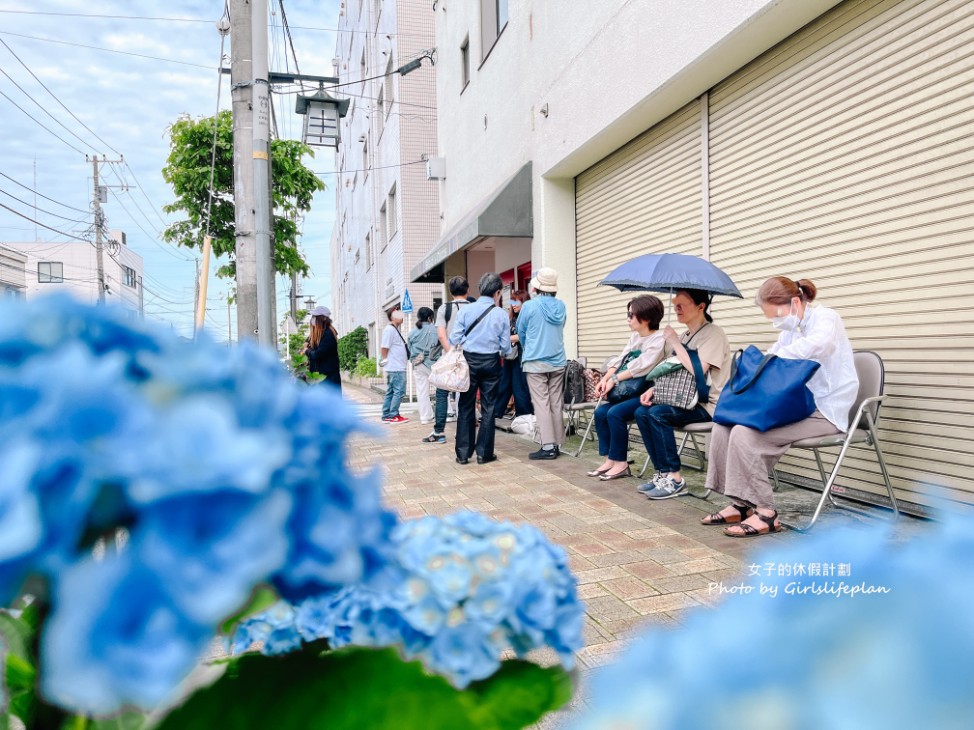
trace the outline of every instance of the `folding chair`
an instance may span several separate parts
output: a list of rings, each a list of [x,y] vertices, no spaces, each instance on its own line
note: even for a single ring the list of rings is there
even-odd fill
[[[809,531],[819,518],[827,498],[835,508],[848,508],[836,502],[832,495],[832,490],[842,463],[850,447],[854,445],[862,445],[872,448],[876,456],[890,500],[894,520],[899,517],[899,511],[882,451],[879,442],[877,430],[882,402],[888,397],[884,393],[884,366],[881,357],[873,351],[855,351],[854,361],[859,381],[859,390],[855,401],[850,411],[849,428],[845,433],[819,438],[802,439],[791,444],[790,448],[811,449],[814,453],[823,486],[823,491],[813,515],[808,524],[802,527],[785,523],[789,528],[801,531]],[[826,474],[819,450],[831,447],[842,447],[830,474]],[[776,489],[778,486],[778,474],[774,469],[772,473]]]

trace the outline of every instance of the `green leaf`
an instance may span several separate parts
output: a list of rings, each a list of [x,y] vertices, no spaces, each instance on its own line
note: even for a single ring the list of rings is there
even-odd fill
[[[5,663],[3,675],[6,686],[7,700],[10,713],[19,718],[29,727],[35,712],[36,704],[35,688],[36,670],[32,650],[35,628],[38,619],[36,609],[29,611],[24,610],[17,616],[5,610],[0,611],[0,642],[4,644]]]
[[[209,730],[215,727],[272,727],[276,730],[304,730],[318,727],[333,730],[467,730],[507,730],[533,724],[546,712],[558,708],[571,697],[569,676],[561,669],[546,669],[522,662],[507,662],[497,674],[462,691],[455,689],[443,677],[426,673],[418,661],[406,662],[392,649],[349,648],[322,654],[314,648],[275,658],[248,653],[233,662],[219,681],[197,692],[164,719],[157,730]]]
[[[258,586],[253,592],[250,601],[239,611],[223,623],[220,628],[221,634],[230,635],[240,621],[249,616],[260,612],[272,606],[280,599],[274,590],[267,586]]]
[[[543,715],[564,706],[571,698],[573,690],[571,676],[559,667],[542,667],[526,661],[512,660],[503,663],[500,669],[488,679],[474,683],[467,690],[478,697],[478,702],[472,713],[475,727],[514,730],[536,723]]]

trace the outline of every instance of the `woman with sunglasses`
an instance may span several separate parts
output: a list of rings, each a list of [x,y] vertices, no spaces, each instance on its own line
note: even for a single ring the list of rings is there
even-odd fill
[[[619,382],[646,375],[659,363],[663,356],[665,340],[659,328],[664,312],[662,301],[653,295],[640,295],[629,302],[627,318],[631,332],[629,340],[619,356],[608,361],[606,373],[596,386],[596,396],[606,399]],[[639,392],[632,397],[617,403],[605,402],[595,410],[594,415],[599,445],[599,454],[606,459],[597,469],[587,472],[588,476],[597,477],[604,481],[632,476],[627,457],[629,438],[628,424],[633,420],[635,412],[640,406]]]

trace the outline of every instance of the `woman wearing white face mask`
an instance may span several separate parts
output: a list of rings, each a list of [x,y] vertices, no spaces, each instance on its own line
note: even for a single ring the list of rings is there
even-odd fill
[[[732,525],[723,532],[731,537],[751,537],[780,531],[768,474],[792,442],[805,438],[823,437],[847,430],[849,413],[858,391],[858,381],[853,358],[853,352],[841,319],[835,311],[821,306],[810,306],[818,290],[807,278],[796,282],[781,276],[768,279],[759,290],[756,300],[764,315],[780,333],[777,341],[767,352],[788,359],[808,359],[819,363],[820,367],[808,383],[816,404],[816,411],[809,417],[799,422],[762,432],[743,426],[715,425],[711,436],[707,487],[730,498],[732,503],[720,511],[702,519],[704,525]]]

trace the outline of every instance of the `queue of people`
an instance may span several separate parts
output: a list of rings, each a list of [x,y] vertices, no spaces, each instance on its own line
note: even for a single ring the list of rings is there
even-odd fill
[[[479,283],[480,298],[472,302],[467,297],[468,281],[456,276],[448,283],[452,298],[435,313],[424,307],[408,343],[418,370],[426,367],[426,380],[418,373],[421,421],[430,420],[428,391],[422,392],[438,345],[442,353],[461,345],[470,371],[470,389],[460,394],[455,447],[457,463],[468,464],[475,455],[478,465],[494,461],[494,422],[513,396],[515,412],[520,415],[529,409],[515,382],[523,375],[542,446],[528,456],[534,460],[557,459],[564,440],[563,418],[566,354],[564,345],[565,303],[557,298],[557,271],[542,267],[529,284],[530,296],[512,296],[508,313],[500,307],[503,284],[497,273],[484,274]],[[608,360],[594,391],[601,402],[593,414],[602,464],[586,474],[607,481],[633,477],[628,456],[630,425],[635,422],[654,469],[654,477],[636,489],[652,500],[670,499],[688,492],[674,431],[690,424],[710,422],[731,374],[731,351],[727,336],[710,314],[711,294],[698,289],[680,289],[672,293],[671,303],[680,327],[662,326],[665,309],[660,298],[647,294],[634,297],[625,309],[629,339],[618,355]],[[851,348],[840,316],[833,310],[813,304],[818,290],[811,281],[775,276],[762,283],[755,302],[780,335],[768,352],[782,358],[811,360],[821,365],[808,383],[817,410],[806,419],[762,432],[748,426],[713,424],[706,486],[731,500],[726,507],[700,520],[705,525],[721,525],[729,537],[753,537],[781,530],[767,474],[795,440],[843,433],[859,386]],[[447,392],[436,390],[433,432],[422,440],[429,444],[446,443]],[[697,384],[693,402],[674,402],[663,383],[674,377]],[[394,318],[383,336],[383,357],[395,351],[400,334]],[[382,418],[399,418],[397,391],[389,388]],[[391,384],[399,377],[387,366]],[[479,396],[480,428],[476,408]]]

